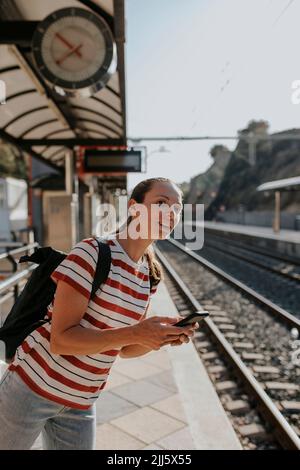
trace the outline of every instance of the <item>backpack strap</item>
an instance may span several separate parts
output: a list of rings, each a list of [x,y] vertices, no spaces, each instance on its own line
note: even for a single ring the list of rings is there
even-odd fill
[[[94,296],[99,287],[107,278],[110,270],[111,262],[111,251],[109,246],[107,243],[101,242],[96,238],[94,239],[98,242],[99,252],[97,264],[91,292],[90,299]]]

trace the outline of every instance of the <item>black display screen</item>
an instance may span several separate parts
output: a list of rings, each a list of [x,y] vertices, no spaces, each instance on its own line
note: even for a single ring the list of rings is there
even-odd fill
[[[141,168],[142,152],[139,150],[110,150],[86,149],[84,157],[84,171],[89,172],[141,172]]]

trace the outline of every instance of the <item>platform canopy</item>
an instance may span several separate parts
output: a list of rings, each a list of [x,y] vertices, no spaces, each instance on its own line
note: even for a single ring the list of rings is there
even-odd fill
[[[0,105],[0,138],[31,154],[36,158],[59,170],[64,172],[64,154],[67,148],[72,148],[76,145],[126,145],[125,75],[124,70],[124,0],[0,0],[0,79],[6,84],[6,104]],[[113,34],[117,47],[118,64],[117,69],[105,87],[89,98],[70,98],[57,94],[43,79],[36,69],[31,50],[32,35],[38,23],[51,13],[62,8],[72,6],[91,10],[105,19]]]
[[[285,191],[300,190],[300,176],[296,176],[296,177],[287,178],[278,180],[271,181],[264,183],[257,187],[257,191]]]

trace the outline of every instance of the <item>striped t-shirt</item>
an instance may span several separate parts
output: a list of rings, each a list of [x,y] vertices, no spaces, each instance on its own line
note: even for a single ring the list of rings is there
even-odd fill
[[[16,371],[27,385],[34,391],[45,398],[72,408],[88,409],[98,397],[105,386],[112,366],[121,348],[108,350],[97,354],[81,355],[62,355],[51,353],[50,348],[51,323],[46,323],[29,334],[17,350],[9,369]],[[122,247],[114,235],[109,235],[101,239],[110,245],[111,253],[111,266],[107,280],[97,290],[94,299],[89,301],[86,311],[80,322],[82,328],[100,329],[117,328],[133,325],[139,322],[145,312],[151,296],[157,289],[156,285],[150,291],[149,268],[146,257],[137,263],[133,261]],[[53,272],[51,276],[55,281],[63,280],[89,299],[98,257],[98,242],[92,238],[86,238],[75,245],[68,255]],[[53,301],[48,305],[48,315],[51,320]]]

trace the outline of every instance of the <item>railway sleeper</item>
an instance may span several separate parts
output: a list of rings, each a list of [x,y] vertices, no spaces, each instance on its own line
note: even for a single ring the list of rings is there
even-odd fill
[[[275,439],[271,435],[267,433],[266,429],[261,425],[256,423],[251,423],[249,424],[243,425],[238,427],[238,431],[241,435],[241,436],[245,438],[246,437],[250,439],[261,440],[265,441]]]
[[[250,410],[250,406],[249,403],[243,400],[232,400],[225,403],[226,410],[233,414],[241,414]]]
[[[281,412],[285,413],[300,414],[300,401],[290,401],[284,400],[280,402],[278,406]]]

